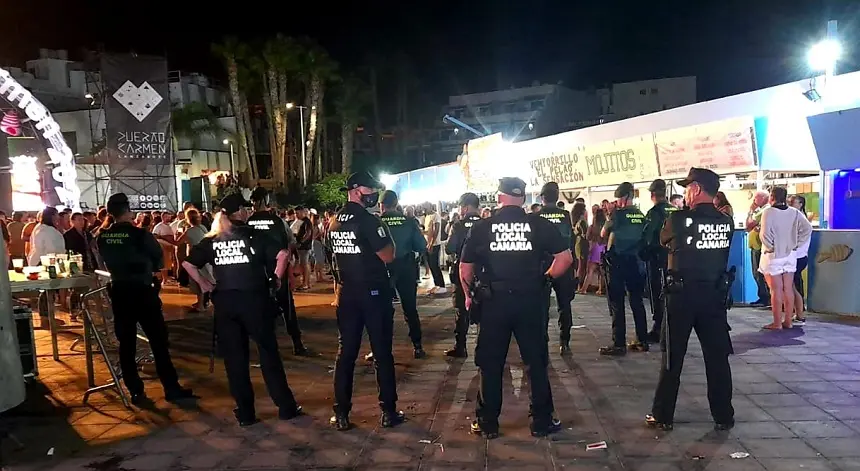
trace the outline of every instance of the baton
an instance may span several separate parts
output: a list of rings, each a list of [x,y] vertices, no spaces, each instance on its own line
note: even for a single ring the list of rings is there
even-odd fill
[[[661,281],[662,300],[664,312],[661,326],[664,332],[662,336],[666,351],[666,360],[665,364],[666,372],[670,370],[671,355],[670,338],[669,310],[668,301],[668,286],[666,280],[666,274],[662,266],[658,271]]]
[[[216,354],[217,342],[217,336],[216,332],[215,317],[213,313],[212,324],[212,329],[211,348],[209,366],[209,372],[210,374],[214,372],[215,358]]]

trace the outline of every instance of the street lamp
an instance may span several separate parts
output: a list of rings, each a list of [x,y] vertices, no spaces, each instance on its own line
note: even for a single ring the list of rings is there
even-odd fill
[[[234,149],[233,142],[226,138],[222,141],[224,145],[229,145],[230,151],[230,171],[231,175],[234,175]]]
[[[832,75],[836,63],[840,58],[842,51],[841,45],[837,40],[828,38],[823,40],[811,47],[808,53],[807,58],[810,68],[816,71],[825,71],[828,75]]]
[[[307,183],[306,166],[306,151],[307,143],[305,139],[304,123],[303,116],[304,110],[308,108],[304,106],[298,106],[291,102],[286,104],[286,108],[289,109],[298,108],[300,115],[300,124],[302,148],[302,182],[304,187]],[[312,105],[312,109],[316,110],[316,107]]]

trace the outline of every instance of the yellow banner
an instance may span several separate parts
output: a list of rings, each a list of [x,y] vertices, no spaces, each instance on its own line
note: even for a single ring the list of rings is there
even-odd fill
[[[504,157],[505,151],[509,146],[503,139],[501,132],[488,136],[470,140],[465,147],[463,153],[458,158],[458,163],[469,191],[478,192],[492,192],[497,190],[499,181],[498,169]]]
[[[515,153],[526,158],[529,163],[530,186],[537,188],[549,181],[556,181],[561,189],[583,188],[592,186],[615,185],[625,181],[634,182],[642,182],[652,180],[658,177],[657,157],[652,134],[643,135],[611,141],[585,145],[579,145],[566,133],[546,138],[517,143]]]

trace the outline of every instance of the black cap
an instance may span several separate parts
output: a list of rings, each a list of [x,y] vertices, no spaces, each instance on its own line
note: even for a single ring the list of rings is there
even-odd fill
[[[634,192],[634,186],[629,182],[622,182],[616,189],[614,193],[614,197],[617,198],[632,196]]]
[[[525,196],[526,183],[521,179],[517,177],[507,177],[500,179],[499,184],[498,191],[511,196],[520,197]]]
[[[665,192],[667,186],[665,181],[662,179],[655,179],[651,184],[649,187],[649,192]]]
[[[380,202],[387,207],[392,207],[397,205],[399,199],[397,193],[391,190],[387,190],[382,193],[380,198]]]
[[[233,193],[226,196],[220,201],[220,205],[221,209],[229,215],[230,214],[234,213],[243,207],[251,207],[251,203],[246,200],[240,193]]]
[[[557,196],[559,193],[559,185],[555,182],[548,182],[543,185],[539,196],[553,196],[553,195]]]
[[[251,201],[256,202],[262,202],[266,201],[268,195],[268,191],[262,187],[256,187],[252,192],[250,197]]]
[[[480,201],[479,197],[475,194],[470,192],[468,192],[461,195],[459,199],[459,206],[463,207],[464,206],[468,206],[476,208],[480,207]]]
[[[129,199],[125,193],[115,193],[109,197],[106,204],[106,208],[108,213],[116,217],[120,216],[124,213],[129,210]]]
[[[680,186],[685,187],[694,182],[700,185],[705,192],[711,195],[713,195],[719,190],[720,184],[719,176],[714,172],[708,169],[692,167],[689,172],[687,177],[677,182]]]
[[[384,185],[367,172],[357,172],[350,175],[347,179],[345,187],[341,188],[342,191],[349,191],[361,187],[366,187],[374,189],[380,189],[384,188]]]

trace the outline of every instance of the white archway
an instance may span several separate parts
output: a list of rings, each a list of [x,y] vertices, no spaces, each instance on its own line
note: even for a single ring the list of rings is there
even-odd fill
[[[17,106],[29,120],[33,121],[35,129],[39,132],[46,143],[46,147],[50,163],[55,166],[52,170],[52,176],[59,185],[54,188],[62,204],[75,210],[80,210],[80,199],[81,191],[77,184],[77,174],[74,155],[64,140],[60,127],[47,108],[43,105],[5,69],[0,68],[0,96],[13,106]]]

